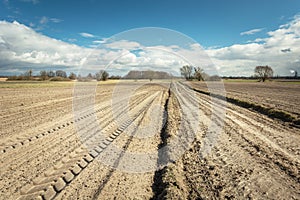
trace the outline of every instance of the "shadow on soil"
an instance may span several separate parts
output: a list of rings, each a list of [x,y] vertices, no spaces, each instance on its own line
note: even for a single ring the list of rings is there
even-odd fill
[[[284,122],[288,122],[292,125],[296,127],[300,128],[300,119],[297,119],[288,113],[287,113],[283,111],[276,110],[272,108],[268,108],[260,105],[248,102],[233,98],[229,97],[225,97],[221,95],[208,92],[197,89],[183,83],[180,83],[185,85],[191,89],[199,93],[207,95],[226,101],[244,108],[251,109],[255,111],[265,115],[273,119],[278,119]]]

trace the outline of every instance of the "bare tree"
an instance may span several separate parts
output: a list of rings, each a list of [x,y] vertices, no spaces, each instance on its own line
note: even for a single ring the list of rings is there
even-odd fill
[[[93,76],[90,72],[87,76],[88,79],[93,79]]]
[[[194,70],[194,77],[199,81],[203,81],[204,79],[204,75],[203,77],[204,73],[203,69],[199,67],[195,67]]]
[[[32,73],[33,73],[32,69],[29,69],[29,70],[25,72],[25,73],[21,75],[22,78],[21,79],[27,80],[31,80],[32,78]]]
[[[259,77],[260,80],[264,82],[269,78],[273,76],[273,71],[271,67],[269,66],[256,66],[255,69],[255,76]]]
[[[66,72],[62,70],[57,70],[56,72],[56,76],[57,76],[61,77],[66,78],[67,76]]]
[[[99,80],[106,81],[108,79],[109,75],[109,73],[104,70],[100,70],[97,74],[96,72],[96,77],[97,81],[101,81]]]
[[[69,79],[74,80],[77,78],[75,73],[71,72],[69,76]]]
[[[47,71],[47,76],[50,77],[55,77],[55,74],[51,69],[48,73]]]
[[[30,77],[31,79],[32,75],[33,72],[31,68],[30,70],[28,70],[29,77]]]
[[[43,70],[41,71],[40,72],[40,76],[42,80],[46,80],[49,79],[47,71]]]
[[[185,79],[187,80],[191,80],[192,78],[192,76],[193,66],[186,65],[181,68],[180,69],[181,75],[184,76]]]

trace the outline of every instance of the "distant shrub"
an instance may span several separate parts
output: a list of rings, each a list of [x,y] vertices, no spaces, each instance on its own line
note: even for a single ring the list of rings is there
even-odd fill
[[[23,73],[22,75],[16,76],[12,76],[8,77],[7,81],[8,79],[8,81],[19,80],[19,81],[26,80],[33,80],[33,77],[24,76]]]
[[[108,79],[109,75],[109,73],[104,70],[100,70],[97,74],[96,72],[96,77],[97,81],[106,81]]]
[[[88,82],[92,81],[92,79],[84,78],[79,78],[81,79],[77,79],[77,81],[82,82]]]
[[[121,78],[121,76],[117,76],[119,75],[115,76],[113,75],[109,77],[109,79],[116,80],[122,79]]]
[[[61,70],[58,70],[55,72],[56,76],[57,76],[65,78],[67,78],[67,73],[65,71]]]
[[[40,72],[40,80],[48,80],[49,78],[48,73],[47,75],[47,71],[43,70],[41,71]]]
[[[69,76],[69,79],[74,80],[77,78],[76,74],[72,72],[71,72]]]
[[[221,81],[222,80],[221,77],[220,77],[217,75],[212,75],[214,76],[210,76],[208,79],[208,81]]]
[[[7,80],[9,81],[14,80],[18,80],[18,76],[10,76],[10,78],[9,76]]]
[[[72,81],[68,78],[58,76],[56,77],[51,78],[48,80],[53,81]]]

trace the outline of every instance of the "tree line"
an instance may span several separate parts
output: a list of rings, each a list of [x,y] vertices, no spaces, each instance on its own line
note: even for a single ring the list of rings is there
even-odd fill
[[[180,70],[181,75],[187,80],[191,80],[195,79],[199,81],[209,80],[213,80],[213,81],[217,80],[221,80],[222,79],[218,76],[217,75],[211,76],[205,73],[203,69],[199,67],[195,67],[187,65],[184,66],[180,68]],[[258,78],[260,82],[261,81],[264,82],[272,77],[274,72],[271,66],[265,65],[267,66],[256,66],[254,70],[254,77]],[[297,71],[295,71],[295,77],[297,77]]]
[[[217,81],[221,80],[221,77],[217,76],[219,75],[215,75],[209,76],[209,75],[205,73],[203,69],[199,67],[189,66],[190,65],[186,65],[182,67],[181,66],[180,71],[181,74],[186,80],[190,81],[195,79],[199,81]]]
[[[94,74],[90,73],[86,76],[77,75],[73,72],[69,72],[69,76],[66,71],[62,70],[55,70],[57,71],[50,70],[48,71],[44,70],[40,71],[38,75],[33,76],[33,71],[34,70],[30,69],[25,72],[17,76],[12,76],[8,77],[8,80],[37,80],[44,81],[48,80],[51,81],[72,81],[70,80],[87,81],[92,80],[94,79],[98,81],[105,81],[109,78],[114,79],[119,79],[122,77],[116,76],[109,76],[108,72],[104,70],[100,70],[100,71]]]
[[[8,80],[39,80],[44,81],[48,80],[53,81],[68,81],[72,80],[85,81],[95,80],[100,81],[105,81],[108,79],[120,79],[122,76],[109,76],[108,72],[104,70],[101,70],[94,74],[90,73],[86,76],[77,75],[71,71],[68,76],[67,71],[59,70],[54,71],[50,70],[48,71],[44,70],[40,71],[38,75],[33,76],[33,71],[34,70],[30,69],[23,73],[18,76],[14,76],[8,77]],[[218,81],[222,79],[217,75],[210,76],[204,72],[203,68],[186,65],[182,67],[181,66],[180,71],[181,75],[187,80],[193,80],[195,79],[199,81]],[[150,80],[154,79],[165,79],[170,78],[173,76],[165,72],[155,71],[147,70],[149,71],[130,71],[124,78],[130,79],[131,78],[138,79],[136,78],[142,79],[149,78]],[[264,82],[272,77],[274,73],[272,67],[268,66],[256,66],[254,70],[254,77],[260,79],[258,80]],[[297,79],[298,74],[296,70],[294,73]]]
[[[145,70],[140,71],[134,70],[130,70],[124,77],[123,75],[123,79],[149,79],[151,82],[154,79],[171,79],[173,77],[172,74],[165,72],[161,71]]]

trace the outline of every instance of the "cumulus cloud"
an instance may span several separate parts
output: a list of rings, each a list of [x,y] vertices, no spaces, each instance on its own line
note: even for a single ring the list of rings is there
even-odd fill
[[[240,76],[248,76],[253,74],[255,66],[260,65],[268,65],[273,67],[275,74],[286,75],[290,74],[289,69],[300,71],[300,17],[296,16],[291,22],[284,24],[277,29],[269,32],[267,38],[259,38],[246,44],[237,44],[226,47],[221,47],[209,48],[205,50],[197,43],[188,43],[183,47],[175,44],[171,45],[167,45],[145,46],[139,42],[127,40],[126,38],[114,41],[106,38],[92,41],[93,48],[82,47],[48,37],[37,32],[31,28],[17,22],[12,23],[4,21],[0,21],[0,74],[6,74],[17,73],[27,67],[39,69],[51,66],[72,70],[80,68],[90,72],[94,72],[109,65],[110,67],[124,72],[131,69],[140,70],[148,69],[172,72],[175,75],[179,75],[179,68],[184,65],[189,64],[202,67],[207,73],[214,74]],[[89,33],[81,33],[80,36],[91,38],[96,37]],[[215,70],[211,61],[217,66]],[[74,42],[76,39],[70,39],[69,42]]]
[[[15,21],[12,23],[4,21],[0,21],[0,36],[1,40],[0,47],[0,71],[4,70],[8,72],[17,68],[21,68],[27,66],[34,66],[38,67],[51,66],[66,66],[64,67],[78,66],[82,62],[83,58],[89,54],[89,49],[84,49],[78,46],[66,43],[62,41],[47,37],[36,32],[32,29]]]
[[[82,36],[83,37],[88,38],[92,38],[96,37],[92,34],[83,32],[78,34]]]
[[[113,41],[106,44],[104,45],[108,48],[113,49],[136,49],[140,47],[140,44],[137,42],[130,41],[124,40],[120,40],[116,41]]]
[[[256,33],[260,32],[264,29],[261,28],[259,29],[253,29],[248,31],[242,32],[239,34],[243,36],[244,35],[252,35]]]
[[[128,71],[129,69],[142,70],[148,69],[171,72],[175,75],[179,75],[179,68],[184,65],[189,64],[208,67],[211,63],[208,57],[200,45],[193,43],[186,48],[175,45],[163,46],[165,45],[155,46],[144,46],[137,42],[133,41],[129,41],[124,39],[116,41],[110,41],[106,39],[105,43],[99,48],[85,48],[48,37],[36,32],[31,28],[17,22],[10,23],[3,21],[0,24],[0,69],[2,73],[14,73],[28,67],[39,69],[51,66],[56,67],[63,67],[71,70],[82,67],[81,69],[94,72],[111,64],[110,68],[119,69],[123,71]],[[98,42],[94,42],[96,45]]]
[[[136,62],[137,58],[136,55],[132,53],[128,52],[129,53],[126,53],[122,56],[118,57],[114,62],[114,63],[124,65],[135,65],[138,63]]]
[[[141,67],[157,65],[164,66],[168,62],[168,59],[160,59],[165,56],[163,54],[155,56],[150,54],[142,56],[135,52],[131,52],[132,47],[141,47],[140,43],[129,41],[113,41],[109,47],[101,48],[88,48],[82,47],[48,37],[37,32],[33,29],[17,22],[16,21],[12,23],[4,21],[0,21],[0,74],[11,74],[23,72],[29,67],[33,69],[36,72],[42,69],[48,69],[52,67],[55,69],[62,68],[68,71],[75,71],[80,68],[84,75],[84,71],[95,72],[106,67],[109,63],[113,62],[113,67],[119,68],[123,70],[130,69],[127,67]],[[117,43],[121,46],[117,49]],[[148,58],[152,56],[152,60]],[[72,39],[69,41],[76,41]]]
[[[205,50],[220,70],[220,73],[224,75],[246,76],[253,75],[254,67],[258,65],[271,65],[275,71],[275,74],[284,75],[288,75],[290,67],[299,69],[300,37],[300,17],[295,15],[295,18],[290,22],[281,26],[276,30],[268,32],[268,37],[264,38],[259,38],[247,44],[237,44],[227,47]]]

